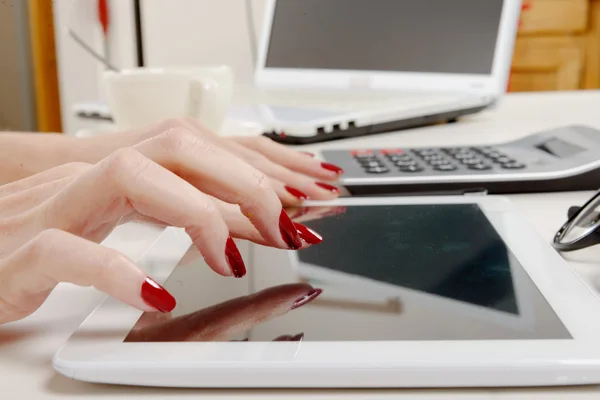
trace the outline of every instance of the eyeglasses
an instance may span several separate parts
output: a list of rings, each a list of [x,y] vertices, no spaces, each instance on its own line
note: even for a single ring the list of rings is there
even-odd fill
[[[555,249],[562,252],[573,251],[600,244],[600,191],[599,191],[581,207],[574,206],[569,208],[567,221],[556,234],[552,244]]]

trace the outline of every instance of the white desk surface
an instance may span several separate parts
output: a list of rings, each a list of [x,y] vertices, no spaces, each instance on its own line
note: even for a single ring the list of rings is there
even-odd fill
[[[600,387],[518,389],[428,390],[380,390],[376,391],[314,390],[307,391],[287,390],[266,391],[260,390],[189,390],[119,387],[90,384],[70,380],[54,372],[51,366],[51,359],[54,353],[104,296],[92,289],[61,285],[53,293],[45,304],[33,315],[25,320],[0,327],[0,398],[25,400],[36,399],[79,398],[86,396],[96,399],[146,399],[209,398],[258,399],[395,399],[440,400],[458,399],[477,400],[526,400],[543,399],[579,400],[600,398]],[[540,130],[573,123],[587,124],[600,128],[600,91],[591,92],[535,94],[510,94],[496,110],[467,118],[459,123],[330,143],[325,145],[305,147],[306,151],[326,147],[391,146],[427,146],[490,143],[512,139]],[[583,203],[593,192],[519,195],[511,197],[523,214],[546,240],[550,240],[555,231],[565,220],[568,207]],[[159,234],[158,229],[137,225],[123,226],[107,239],[106,244],[121,250],[134,259],[138,258]],[[599,246],[565,256],[582,277],[596,287],[600,287],[600,250]]]

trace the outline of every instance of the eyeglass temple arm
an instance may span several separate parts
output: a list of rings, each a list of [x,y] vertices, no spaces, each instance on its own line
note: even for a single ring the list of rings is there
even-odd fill
[[[568,210],[568,218],[569,220],[573,218],[576,213],[582,208],[578,206],[571,206]],[[600,238],[600,231],[596,231],[594,234],[595,236],[599,236]]]

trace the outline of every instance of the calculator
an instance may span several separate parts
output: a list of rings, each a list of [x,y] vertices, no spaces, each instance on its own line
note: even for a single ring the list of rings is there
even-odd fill
[[[589,126],[571,125],[535,133],[514,141],[483,146],[476,145],[455,147],[346,149],[322,150],[324,160],[339,166],[345,170],[340,182],[348,195],[352,195],[453,194],[463,194],[471,192],[483,192],[499,194],[584,190],[597,190],[600,186],[600,131]]]

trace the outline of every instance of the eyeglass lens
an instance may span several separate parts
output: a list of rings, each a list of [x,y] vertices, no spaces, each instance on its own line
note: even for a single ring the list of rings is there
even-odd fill
[[[591,202],[584,208],[580,212],[569,225],[559,241],[562,243],[570,243],[578,240],[581,238],[586,236],[598,228],[600,224],[600,196],[599,196]]]

